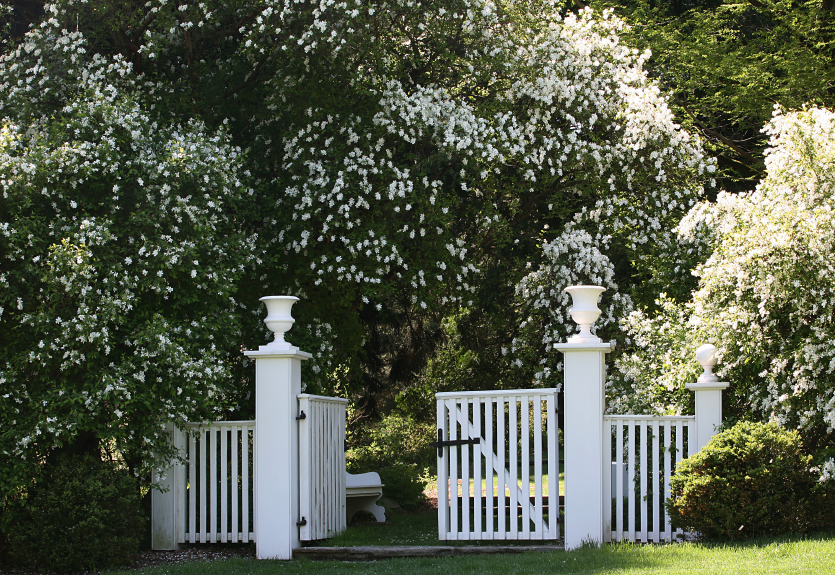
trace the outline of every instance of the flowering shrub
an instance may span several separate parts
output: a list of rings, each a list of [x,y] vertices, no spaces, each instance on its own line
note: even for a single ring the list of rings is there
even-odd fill
[[[5,496],[27,481],[50,450],[74,441],[79,433],[92,433],[105,445],[122,453],[135,473],[166,457],[164,423],[208,419],[230,389],[229,351],[240,344],[238,326],[241,309],[235,298],[238,281],[254,260],[255,235],[241,231],[235,217],[236,206],[248,193],[237,150],[222,131],[211,131],[197,121],[184,125],[159,123],[125,92],[130,67],[120,61],[86,56],[80,34],[55,31],[48,23],[28,34],[23,44],[0,60],[0,82],[4,91],[0,137],[0,335],[4,351],[0,366],[0,450],[3,454],[0,493]],[[73,75],[85,81],[68,82]]]
[[[794,429],[835,431],[835,342],[831,305],[835,297],[835,269],[832,256],[835,250],[835,114],[827,109],[812,108],[794,112],[777,111],[765,129],[772,139],[766,158],[767,174],[754,192],[737,196],[721,194],[715,203],[697,205],[681,223],[680,232],[691,241],[705,242],[713,252],[697,270],[699,285],[688,304],[665,303],[657,316],[635,311],[624,324],[637,350],[634,355],[623,356],[617,365],[621,375],[652,404],[660,397],[654,390],[676,390],[694,377],[692,351],[704,341],[716,344],[721,360],[717,373],[731,384],[725,399],[732,415],[751,412]],[[682,352],[662,351],[677,346]]]
[[[513,309],[526,323],[486,352],[515,366],[523,383],[548,384],[560,361],[548,345],[567,333],[563,286],[578,281],[598,281],[624,295],[609,301],[602,330],[673,277],[686,276],[688,256],[675,240],[673,226],[700,195],[713,170],[696,139],[676,126],[663,96],[642,69],[646,57],[620,43],[621,20],[587,10],[564,16],[552,0],[532,0],[507,6],[487,0],[386,0],[361,5],[327,0],[176,3],[154,0],[116,12],[106,1],[59,0],[45,6],[43,19],[4,54],[0,69],[0,114],[5,115],[0,163],[3,334],[11,343],[3,368],[4,455],[31,467],[46,451],[85,428],[145,462],[160,443],[162,422],[209,417],[233,385],[230,372],[246,383],[245,364],[229,362],[266,336],[255,301],[264,294],[289,293],[303,298],[290,340],[317,355],[303,376],[312,389],[361,395],[372,386],[367,370],[399,355],[380,348],[382,330],[413,335],[417,324],[436,322],[477,306],[485,276],[504,289],[520,284]]]

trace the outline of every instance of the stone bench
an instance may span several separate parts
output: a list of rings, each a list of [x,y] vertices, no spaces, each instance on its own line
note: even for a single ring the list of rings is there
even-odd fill
[[[356,512],[361,511],[366,511],[372,514],[378,522],[385,522],[385,508],[376,504],[382,495],[383,484],[378,473],[374,472],[359,474],[346,473],[346,505],[347,519],[349,523]]]

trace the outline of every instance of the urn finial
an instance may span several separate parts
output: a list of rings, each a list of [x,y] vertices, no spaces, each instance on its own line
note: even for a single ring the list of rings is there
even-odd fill
[[[565,289],[572,297],[573,304],[569,312],[573,320],[578,324],[580,329],[579,333],[567,339],[567,343],[600,343],[601,339],[593,335],[590,331],[590,327],[599,318],[601,311],[597,306],[599,296],[607,289],[601,286],[581,285],[576,286],[571,286]]]
[[[285,341],[284,337],[285,333],[291,329],[295,321],[291,314],[291,308],[299,299],[294,296],[266,296],[259,299],[266,304],[268,314],[264,321],[267,326],[275,335],[274,340],[265,346],[261,346],[261,350],[288,350],[293,347],[290,343]]]
[[[697,349],[696,354],[696,358],[698,362],[703,368],[704,372],[697,380],[698,383],[711,383],[719,381],[718,377],[713,373],[713,368],[717,365],[718,361],[716,357],[716,347],[711,344],[704,344]]]

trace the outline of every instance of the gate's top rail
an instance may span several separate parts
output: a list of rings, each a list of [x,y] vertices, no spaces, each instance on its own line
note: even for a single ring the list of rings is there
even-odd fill
[[[303,400],[305,399],[319,402],[332,403],[348,404],[349,400],[345,398],[340,398],[324,396],[302,393],[297,396],[298,399]]]
[[[202,428],[207,430],[212,427],[244,426],[255,426],[255,420],[238,420],[236,421],[215,421],[206,423],[196,422],[190,422],[185,424],[186,429],[198,429]]]
[[[664,416],[642,415],[604,415],[603,420],[605,422],[628,421],[648,421],[671,422],[691,422],[695,421],[695,415],[680,415]]]
[[[483,391],[453,392],[440,392],[435,394],[436,399],[440,399],[466,397],[488,397],[511,396],[525,396],[552,395],[558,391],[556,388],[546,388],[544,389],[538,388],[536,389],[495,390]]]

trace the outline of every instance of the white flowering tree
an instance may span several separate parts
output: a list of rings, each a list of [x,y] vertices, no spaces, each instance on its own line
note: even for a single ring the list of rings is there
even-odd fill
[[[694,348],[705,341],[716,344],[721,359],[717,374],[731,384],[725,399],[730,417],[758,417],[801,430],[815,449],[830,443],[835,426],[835,331],[832,313],[835,289],[835,113],[825,109],[811,108],[793,112],[777,111],[765,130],[771,140],[766,157],[767,175],[753,192],[736,196],[721,193],[716,202],[697,205],[683,221],[679,230],[688,241],[709,244],[713,254],[697,269],[699,284],[690,302],[679,304],[666,300],[660,314],[634,312],[625,324],[637,352],[620,357],[616,367],[646,405],[659,404],[661,396],[685,397],[680,388],[698,374],[692,368]]]
[[[238,282],[254,259],[255,237],[240,230],[235,208],[250,192],[242,181],[239,152],[222,132],[209,131],[197,121],[184,125],[159,123],[131,97],[131,68],[120,60],[89,55],[82,34],[63,31],[48,23],[30,32],[19,46],[0,60],[0,83],[3,87],[0,138],[0,332],[3,354],[0,364],[0,496],[5,497],[27,483],[50,451],[62,447],[83,450],[104,448],[120,454],[137,474],[168,454],[163,425],[210,418],[215,410],[224,407],[234,383],[230,378],[230,350],[239,345],[240,310],[235,299]]]
[[[264,337],[255,300],[269,292],[301,295],[291,340],[317,355],[304,378],[312,388],[349,394],[366,402],[412,384],[442,337],[433,325],[453,325],[443,318],[480,317],[480,331],[498,333],[474,352],[503,373],[497,383],[549,384],[560,363],[547,345],[567,331],[562,288],[577,281],[599,281],[623,294],[607,314],[611,319],[689,268],[671,230],[709,183],[712,164],[705,159],[698,141],[676,126],[663,96],[643,71],[644,57],[620,43],[621,21],[586,10],[562,17],[557,2],[535,0],[507,5],[486,0],[345,2],[284,0],[126,3],[117,11],[110,2],[63,0],[47,5],[42,20],[5,55],[0,84],[5,130],[3,184],[20,203],[4,199],[5,281],[9,282],[3,313],[15,351],[4,376],[5,407],[36,412],[30,390],[38,362],[48,361],[54,376],[76,381],[61,365],[84,372],[88,395],[97,386],[137,406],[140,377],[168,390],[139,411],[152,428],[169,417],[207,415],[229,364],[220,362]],[[51,412],[8,433],[9,446],[48,434],[70,437],[76,420]],[[123,420],[130,411],[111,401],[107,426],[141,447],[157,441]],[[245,272],[251,294],[235,297],[233,288]],[[63,390],[63,383],[44,387],[53,396]]]

